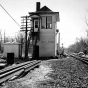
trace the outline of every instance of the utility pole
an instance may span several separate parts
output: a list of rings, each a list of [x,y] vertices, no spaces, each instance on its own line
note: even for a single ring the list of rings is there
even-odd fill
[[[29,30],[27,29],[31,27],[28,27],[28,23],[30,22],[27,21],[31,19],[27,19],[30,17],[26,16],[22,16],[21,18],[23,18],[23,23],[22,21],[23,24],[21,28],[21,29],[25,29],[26,30],[22,30],[20,31],[25,31],[25,59],[29,58],[28,57],[28,48],[27,37],[27,33]],[[25,24],[25,25],[24,26],[24,24]]]
[[[4,44],[5,42],[5,29],[4,31]]]
[[[1,29],[0,32],[0,38],[1,36],[0,43],[0,50],[2,53],[2,47],[1,49],[2,45],[2,38]]]
[[[2,34],[0,29],[0,35],[1,39],[0,37],[0,41],[2,44]]]
[[[23,36],[21,34],[21,42],[20,40],[21,46],[21,56],[22,58],[22,54],[23,42]]]
[[[28,56],[28,52],[27,45],[27,15],[26,17],[26,25],[25,36],[25,60]]]

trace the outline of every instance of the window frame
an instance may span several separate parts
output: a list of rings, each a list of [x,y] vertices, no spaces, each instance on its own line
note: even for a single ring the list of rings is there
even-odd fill
[[[41,29],[52,29],[52,16],[43,16],[41,17],[45,17],[46,21],[45,25],[46,23],[45,27],[46,26],[45,28],[42,28],[42,18],[41,21]],[[47,28],[47,21],[47,17],[51,17],[51,28]]]
[[[42,25],[42,17],[45,17],[46,20],[46,16],[42,16],[41,19],[41,29],[47,29],[45,28],[47,27],[43,28]],[[46,26],[46,22],[45,25]]]
[[[38,20],[34,20],[34,25],[35,27],[34,28],[38,28],[39,24]],[[37,27],[35,26],[37,25]],[[37,21],[37,24],[36,23]]]

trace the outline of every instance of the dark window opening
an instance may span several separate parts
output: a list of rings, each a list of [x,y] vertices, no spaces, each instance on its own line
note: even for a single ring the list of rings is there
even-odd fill
[[[39,21],[35,20],[35,28],[38,28],[38,22]]]

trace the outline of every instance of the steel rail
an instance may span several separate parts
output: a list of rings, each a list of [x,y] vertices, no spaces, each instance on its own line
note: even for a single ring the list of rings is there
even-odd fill
[[[14,66],[10,67],[10,71],[9,69],[5,69],[8,71],[5,71],[4,69],[0,71],[0,83],[1,83],[7,80],[16,75],[18,75],[22,72],[26,72],[32,69],[37,66],[38,66],[41,61],[40,60],[38,61],[33,61],[20,64],[18,66]]]
[[[88,57],[78,56],[86,60],[87,61],[88,61]]]
[[[0,84],[4,82],[14,76],[19,74],[25,70],[22,69],[20,70],[7,75],[4,77],[0,79]]]
[[[20,67],[21,67],[25,65],[30,64],[36,61],[34,60],[35,61],[30,61],[19,64],[13,65],[15,66],[11,65],[13,66],[9,66],[1,70],[0,71],[0,76],[3,72],[4,73],[17,68]]]
[[[82,57],[78,55],[72,55],[70,54],[69,56],[73,57],[81,61],[86,64],[88,64],[88,60],[84,57]]]

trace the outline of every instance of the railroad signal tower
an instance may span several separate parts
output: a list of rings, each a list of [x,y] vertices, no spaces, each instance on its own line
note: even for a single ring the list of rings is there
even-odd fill
[[[36,11],[34,12],[29,12],[29,16],[23,16],[22,19],[23,17],[23,22],[22,22],[23,24],[21,29],[26,29],[21,31],[25,31],[25,57],[26,59],[28,55],[28,51],[30,44],[31,39],[32,41],[33,52],[32,57],[36,59],[40,57],[53,57],[57,56],[57,42],[59,46],[60,44],[59,45],[60,41],[61,40],[57,41],[61,38],[58,38],[57,38],[60,33],[57,32],[57,22],[59,22],[60,21],[59,16],[59,12],[54,12],[51,10],[46,6],[45,6],[41,8],[40,2],[37,2],[36,5]],[[28,43],[27,40],[27,32],[30,31],[30,37],[28,39]],[[27,24],[30,23],[30,26]],[[27,29],[30,28],[30,30]],[[27,21],[29,20],[30,22]]]
[[[59,38],[57,38],[57,34],[59,35],[59,33],[57,33],[57,28],[56,29],[57,22],[58,22],[60,21],[59,16],[59,12],[54,12],[51,10],[46,6],[45,6],[41,8],[41,6],[40,2],[37,2],[36,5],[36,11],[34,12],[29,12],[30,18],[32,19],[31,23],[32,29],[32,35],[35,39],[36,37],[35,49],[36,47],[35,52],[37,55],[34,55],[38,57],[38,56],[41,57],[52,57],[50,56],[54,57],[57,56],[57,43],[60,43],[58,42],[57,42]]]

